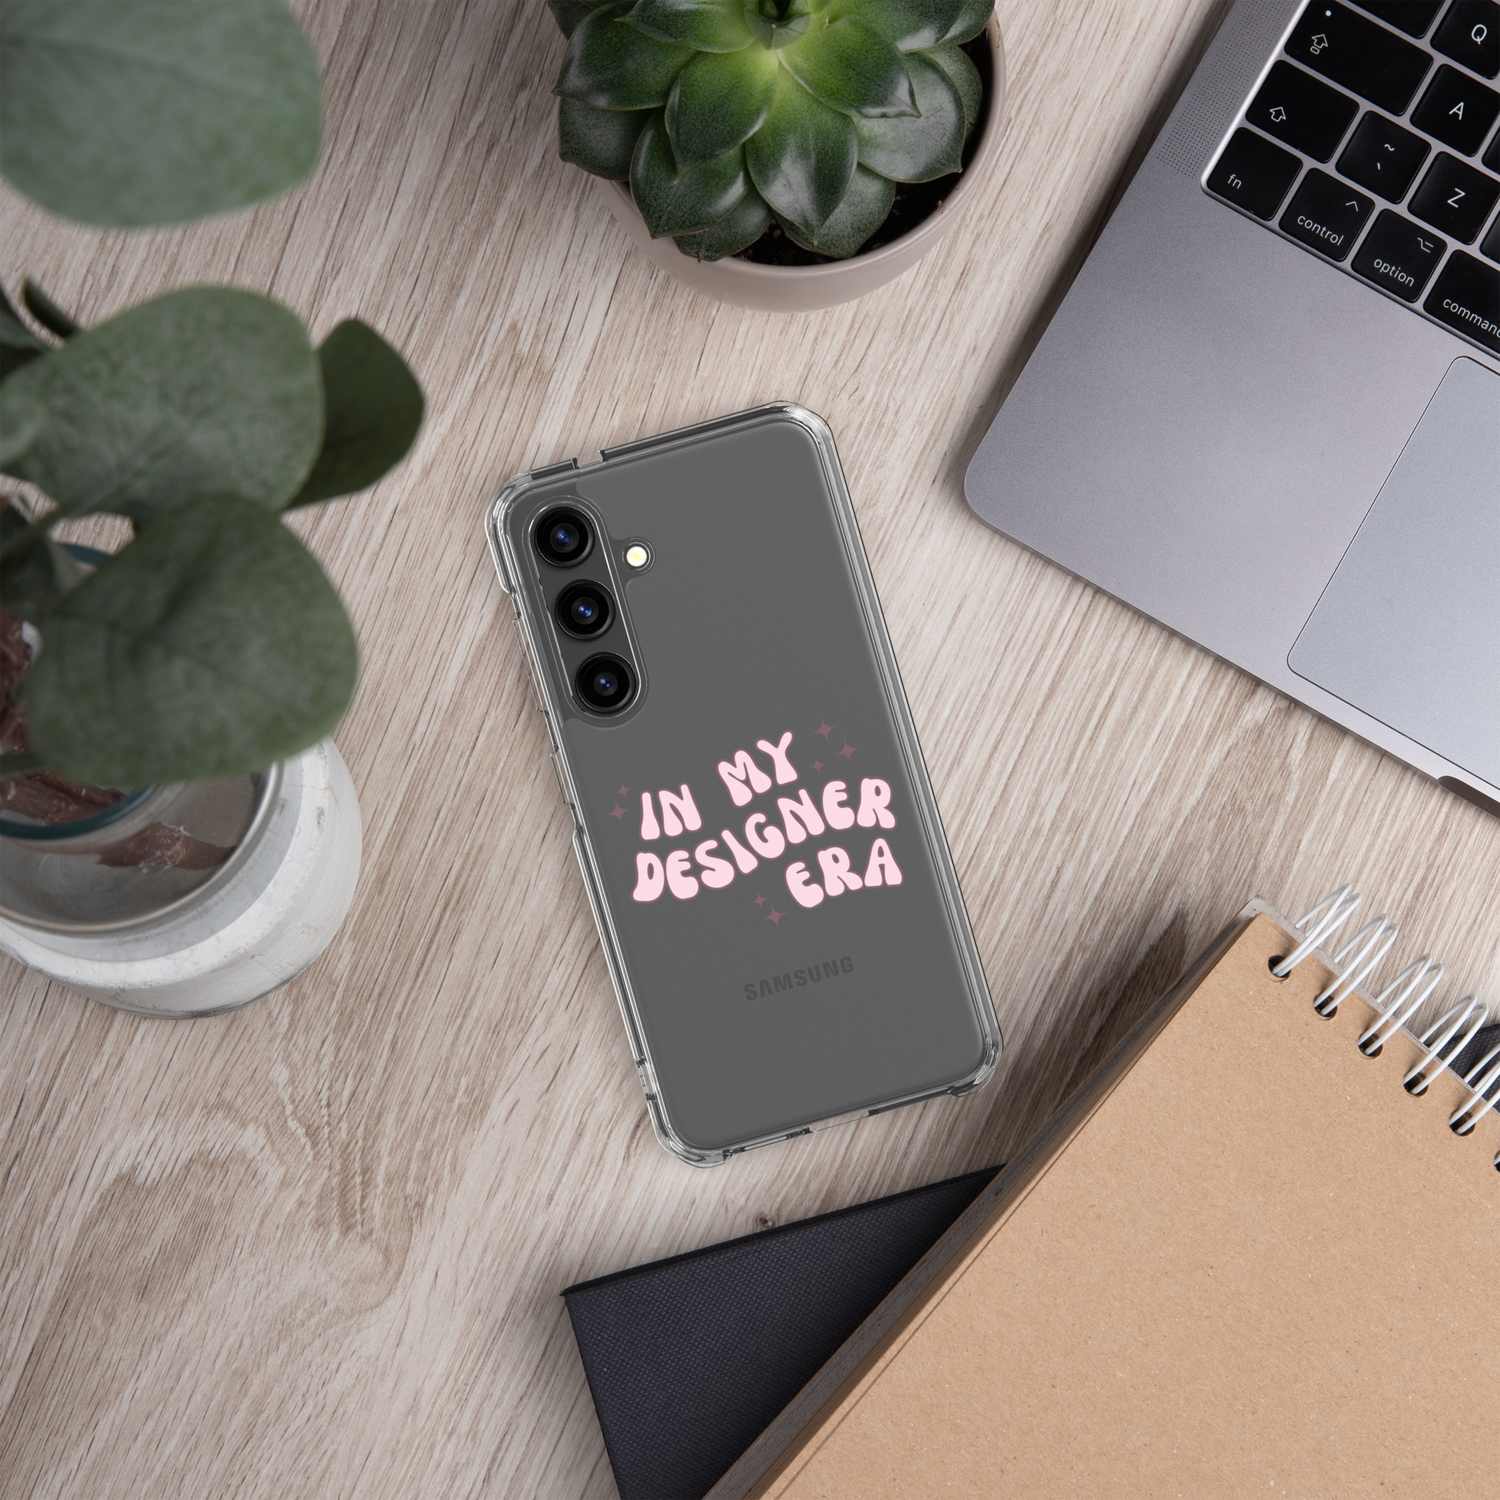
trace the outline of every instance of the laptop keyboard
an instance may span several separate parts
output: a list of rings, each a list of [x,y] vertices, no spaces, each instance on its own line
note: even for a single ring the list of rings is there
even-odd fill
[[[1500,197],[1500,4],[1495,0],[1370,0],[1356,5],[1310,0],[1228,136],[1203,183],[1208,192],[1491,353],[1500,354]]]

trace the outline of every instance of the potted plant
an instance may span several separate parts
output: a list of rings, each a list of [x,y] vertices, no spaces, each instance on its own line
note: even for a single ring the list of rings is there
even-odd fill
[[[691,286],[740,305],[784,311],[820,308],[860,295],[904,272],[945,233],[995,149],[1004,97],[1004,59],[991,0],[550,0],[567,42],[557,81],[560,157],[594,174],[628,236],[655,264]]]
[[[365,489],[403,458],[421,423],[423,395],[401,357],[366,324],[344,321],[316,349],[295,313],[247,290],[201,286],[174,291],[85,329],[29,281],[18,298],[0,297],[0,471],[14,480],[0,500],[0,947],[87,994],[146,1014],[198,1014],[231,1008],[278,986],[322,951],[349,906],[359,863],[359,817],[352,786],[329,736],[350,702],[358,668],[353,628],[333,586],[282,517],[291,510]],[[149,7],[78,0],[0,10],[0,173],[41,207],[86,224],[126,227],[183,222],[277,196],[307,175],[320,153],[322,103],[318,67],[300,27],[280,0]],[[61,524],[106,512],[129,519],[131,539],[111,555],[58,542]]]

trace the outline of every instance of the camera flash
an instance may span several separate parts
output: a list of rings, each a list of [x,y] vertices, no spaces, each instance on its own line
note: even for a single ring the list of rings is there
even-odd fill
[[[624,559],[628,566],[634,569],[644,568],[650,560],[650,551],[645,545],[637,543],[629,546],[624,553]]]

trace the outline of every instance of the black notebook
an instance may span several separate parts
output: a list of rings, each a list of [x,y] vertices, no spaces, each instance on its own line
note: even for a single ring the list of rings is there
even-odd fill
[[[622,1500],[698,1500],[873,1310],[997,1173],[997,1166],[577,1284],[563,1291]]]

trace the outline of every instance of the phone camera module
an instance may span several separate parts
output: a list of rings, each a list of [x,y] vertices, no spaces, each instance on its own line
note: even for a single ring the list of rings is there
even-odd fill
[[[621,658],[611,655],[598,655],[586,661],[577,673],[576,684],[580,698],[597,713],[610,714],[621,711],[631,701],[635,688],[634,670]]]
[[[574,509],[555,509],[546,513],[538,523],[534,533],[535,545],[543,557],[555,566],[570,567],[580,563],[590,553],[592,542],[592,529],[585,517]]]
[[[574,637],[589,638],[600,634],[610,623],[613,613],[610,597],[607,591],[599,585],[591,582],[578,582],[565,589],[558,598],[555,608],[556,617],[562,629]]]

